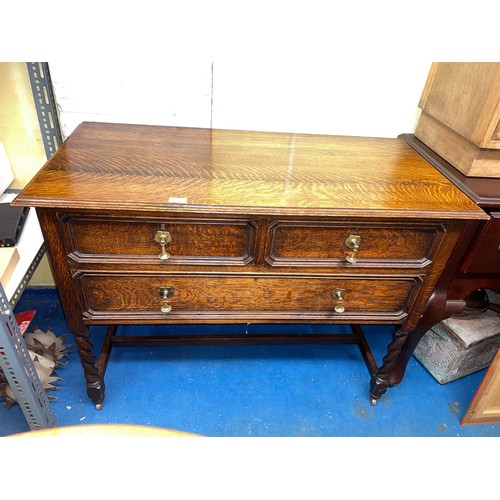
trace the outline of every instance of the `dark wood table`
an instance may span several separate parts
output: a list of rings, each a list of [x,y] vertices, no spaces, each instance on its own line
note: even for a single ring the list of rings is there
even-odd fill
[[[36,207],[46,244],[49,260],[70,331],[74,334],[87,383],[88,396],[100,408],[104,399],[104,373],[111,346],[151,343],[256,342],[358,342],[371,373],[370,396],[372,403],[402,379],[412,349],[443,307],[449,312],[460,309],[458,302],[449,304],[445,298],[450,278],[447,268],[462,260],[472,236],[489,216],[402,139],[386,139],[94,123],[82,123],[16,199],[14,205]],[[217,323],[321,323],[353,325],[353,335],[249,336],[208,338],[165,335],[147,338],[117,336],[118,324],[144,324]],[[376,367],[361,329],[362,324],[394,324],[396,329],[381,366]],[[93,354],[90,326],[110,325],[101,355]]]
[[[448,276],[442,277],[448,281],[447,301],[461,301],[465,308],[468,297],[479,289],[483,290],[490,289],[500,294],[500,178],[467,177],[418,139],[412,134],[403,134],[399,136],[433,165],[477,204],[481,208],[488,214],[489,218],[481,223],[470,240],[467,250],[464,255],[451,266],[447,266]],[[491,308],[498,312],[498,304],[491,304]]]

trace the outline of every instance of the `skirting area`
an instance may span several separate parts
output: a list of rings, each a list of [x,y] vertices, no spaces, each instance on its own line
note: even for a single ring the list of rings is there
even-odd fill
[[[411,360],[402,384],[391,389],[372,408],[368,397],[369,374],[357,345],[245,345],[240,346],[186,346],[113,348],[106,373],[106,397],[102,411],[98,411],[87,397],[82,369],[75,348],[71,349],[67,365],[56,370],[62,380],[56,383],[59,390],[48,393],[57,398],[51,403],[59,426],[90,424],[130,424],[152,426],[215,437],[242,437],[431,436],[500,436],[500,425],[459,426],[461,421],[484,375],[484,370],[441,386],[415,358]],[[229,329],[235,334],[256,333],[333,333],[350,333],[349,327],[302,325],[186,325],[175,327],[123,327],[124,334],[156,334],[163,328],[169,328],[172,333],[205,333],[216,334]],[[58,297],[55,290],[30,290],[25,292],[15,312],[35,309],[36,315],[33,324],[45,331],[49,326],[59,336],[67,332]],[[5,436],[30,430],[17,404],[8,410],[2,402],[0,406],[0,435]],[[363,327],[366,337],[378,365],[385,353],[393,329],[386,326]],[[104,336],[105,327],[94,330]],[[66,343],[75,343],[69,334]]]

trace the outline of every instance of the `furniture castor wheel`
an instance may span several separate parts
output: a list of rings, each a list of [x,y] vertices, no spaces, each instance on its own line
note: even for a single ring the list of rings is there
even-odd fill
[[[375,406],[377,402],[377,399],[376,399],[372,397],[371,399],[370,397],[370,402],[372,406]]]
[[[100,403],[96,404],[96,410],[102,410],[103,407],[103,403]]]

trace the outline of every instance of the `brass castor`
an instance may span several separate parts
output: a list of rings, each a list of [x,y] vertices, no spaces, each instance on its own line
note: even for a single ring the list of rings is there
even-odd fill
[[[376,399],[372,397],[371,399],[370,397],[370,402],[372,406],[375,406],[377,402],[377,399]]]
[[[100,403],[96,404],[96,410],[102,410],[103,407],[103,403]]]

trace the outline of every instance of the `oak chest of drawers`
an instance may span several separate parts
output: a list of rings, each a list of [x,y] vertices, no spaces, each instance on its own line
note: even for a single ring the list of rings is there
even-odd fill
[[[373,402],[402,378],[410,354],[408,348],[436,294],[436,287],[452,251],[460,253],[467,239],[486,215],[466,196],[402,140],[109,124],[85,123],[79,126],[13,203],[37,208],[50,262],[69,328],[74,333],[85,374],[88,394],[96,405],[103,404],[106,351],[98,360],[92,352],[90,326],[127,324],[230,323],[269,322],[298,323],[393,324],[397,327],[382,366],[373,370],[370,392]]]

